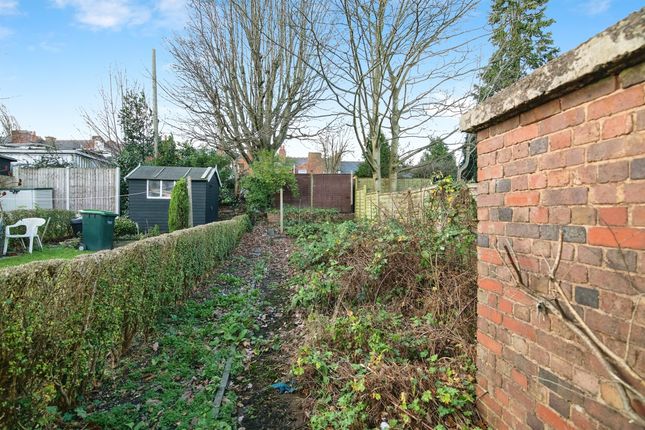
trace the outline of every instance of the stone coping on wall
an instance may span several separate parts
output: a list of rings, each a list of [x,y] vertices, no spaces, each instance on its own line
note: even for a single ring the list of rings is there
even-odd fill
[[[460,121],[460,129],[465,132],[475,132],[537,106],[587,84],[600,76],[620,70],[641,62],[645,59],[645,8],[642,8],[577,47],[545,65],[477,106],[463,115]]]

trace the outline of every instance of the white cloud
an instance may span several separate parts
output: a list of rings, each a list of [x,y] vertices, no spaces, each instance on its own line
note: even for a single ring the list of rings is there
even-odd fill
[[[71,7],[76,10],[75,19],[80,23],[95,29],[118,29],[124,26],[136,25],[140,25],[146,22],[150,19],[150,13],[148,9],[135,4],[131,1],[125,0],[53,0],[58,7]]]
[[[12,35],[13,33],[13,31],[9,28],[1,26],[0,27],[0,40],[4,39]]]
[[[603,13],[607,11],[611,6],[613,0],[588,0],[581,3],[581,6],[587,15],[598,15]]]
[[[156,8],[159,16],[158,24],[162,26],[166,26],[178,28],[183,26],[187,19],[188,15],[186,0],[160,0]]]
[[[11,15],[15,13],[17,13],[18,7],[18,1],[16,0],[0,0],[0,15]]]

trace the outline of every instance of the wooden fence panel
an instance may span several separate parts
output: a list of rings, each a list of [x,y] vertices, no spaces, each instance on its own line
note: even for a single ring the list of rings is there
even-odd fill
[[[74,211],[85,209],[93,209],[114,211],[118,213],[119,209],[120,179],[120,173],[118,168],[41,168],[13,167],[13,175],[22,181],[22,187],[29,188],[53,188],[53,208],[58,209],[66,209]]]
[[[299,190],[299,197],[295,197],[288,189],[284,191],[284,204],[298,207],[333,208],[337,209],[342,213],[351,213],[353,202],[353,183],[351,174],[295,174]],[[274,201],[276,208],[279,203],[277,195]]]

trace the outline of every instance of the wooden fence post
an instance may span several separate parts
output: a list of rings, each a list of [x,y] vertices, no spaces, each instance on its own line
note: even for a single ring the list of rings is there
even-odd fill
[[[66,194],[65,202],[65,206],[66,210],[70,211],[70,167],[66,167],[65,172],[65,196]]]
[[[118,166],[115,170],[115,213],[120,216],[120,169]]]
[[[283,234],[284,232],[284,213],[283,194],[283,188],[281,188],[280,191],[280,233]]]
[[[310,208],[313,208],[314,206],[314,177],[313,173],[311,174],[310,175]]]

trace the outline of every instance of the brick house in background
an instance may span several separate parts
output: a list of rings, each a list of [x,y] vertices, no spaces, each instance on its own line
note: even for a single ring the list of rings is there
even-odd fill
[[[480,411],[494,429],[637,429],[645,407],[637,401],[624,403],[624,391],[586,342],[548,304],[566,307],[567,301],[601,343],[619,358],[608,359],[612,373],[625,375],[628,370],[618,370],[622,359],[641,380],[645,372],[645,303],[641,300],[645,287],[645,9],[642,9],[476,107],[461,118],[461,130],[477,133],[478,167],[478,337],[477,380]],[[567,300],[563,300],[548,275],[560,255],[560,263],[555,275]],[[511,264],[512,259],[519,267],[519,277]]]

